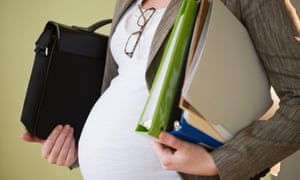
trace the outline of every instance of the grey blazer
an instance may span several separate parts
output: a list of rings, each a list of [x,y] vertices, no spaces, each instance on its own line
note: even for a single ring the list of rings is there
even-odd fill
[[[270,120],[266,121],[255,121],[250,125],[241,131],[231,140],[221,147],[211,152],[211,154],[218,168],[219,176],[209,177],[194,176],[182,174],[183,179],[210,179],[239,180],[249,179],[265,169],[270,167],[300,149],[300,42],[296,40],[296,36],[300,37],[300,29],[294,25],[295,19],[291,18],[291,14],[285,4],[284,0],[222,0],[225,4],[232,12],[245,26],[248,30],[258,53],[265,67],[269,79],[276,92],[280,99],[280,108]],[[182,1],[180,0],[172,0],[166,11],[161,24],[159,26],[153,42],[146,76],[149,88],[150,87],[168,37],[173,24]],[[107,61],[103,86],[103,91],[107,88],[111,80],[117,73],[117,66],[111,54],[110,50],[108,50]],[[113,20],[112,33],[121,17],[134,0],[117,0]]]

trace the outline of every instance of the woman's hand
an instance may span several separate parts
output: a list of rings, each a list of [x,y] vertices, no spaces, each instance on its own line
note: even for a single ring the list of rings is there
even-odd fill
[[[217,169],[215,164],[210,154],[201,146],[183,141],[166,132],[162,132],[160,135],[158,140],[153,142],[153,146],[156,153],[157,154],[163,168],[167,170],[173,170],[184,173],[196,175],[209,176],[217,175]]]
[[[33,137],[27,132],[23,133],[21,138],[25,141],[30,142],[34,142],[39,143],[43,145],[42,150],[42,157],[43,157],[48,160],[48,162],[52,164],[56,164],[62,166],[71,166],[77,159],[77,149],[75,143],[75,139],[73,135],[73,128],[68,125],[63,126],[61,125],[57,125],[51,133],[46,140],[38,139],[40,138]]]

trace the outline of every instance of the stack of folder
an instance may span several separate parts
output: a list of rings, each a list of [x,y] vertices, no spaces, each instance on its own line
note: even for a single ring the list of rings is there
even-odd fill
[[[231,138],[240,130],[248,125],[253,121],[258,119],[272,106],[272,100],[270,94],[270,84],[248,33],[244,26],[234,16],[220,0],[203,0],[199,3],[194,0],[184,0],[182,6],[178,15],[160,66],[157,73],[146,104],[137,127],[136,131],[140,133],[147,134],[154,137],[158,137],[159,132],[169,130],[167,126],[174,123],[174,128],[169,132],[187,141],[204,145],[211,148],[215,148],[221,145]],[[179,117],[172,116],[177,108],[182,112]]]

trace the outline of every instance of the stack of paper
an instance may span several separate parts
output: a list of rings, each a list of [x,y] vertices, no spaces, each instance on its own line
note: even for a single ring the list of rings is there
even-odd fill
[[[271,107],[272,103],[270,92],[270,86],[262,64],[261,63],[246,29],[227,8],[220,0],[210,0],[208,4],[208,13],[194,54],[190,64],[188,65],[184,84],[182,90],[182,98],[180,102],[180,107],[187,113],[193,115],[193,118],[211,125],[215,131],[214,133],[207,132],[207,135],[213,137],[221,142],[228,140],[240,130],[248,125],[253,121],[258,119]],[[188,125],[194,126],[194,122],[187,119]],[[224,138],[220,140],[216,137],[216,132]],[[188,135],[182,135],[181,138],[189,140]],[[185,131],[185,127],[181,127],[176,131]],[[204,140],[199,138],[199,143]],[[204,131],[198,128],[202,133]]]

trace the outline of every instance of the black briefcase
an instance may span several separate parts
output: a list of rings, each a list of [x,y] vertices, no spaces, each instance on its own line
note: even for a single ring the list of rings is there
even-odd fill
[[[21,117],[21,121],[31,135],[42,139],[46,139],[56,125],[61,124],[70,124],[74,129],[74,135],[77,143],[82,129],[86,119],[93,105],[100,95],[101,86],[103,77],[107,46],[108,36],[95,32],[97,29],[111,22],[111,19],[100,21],[86,28],[65,25],[50,21],[46,25],[42,33],[36,42],[35,57],[33,66],[25,98]]]

